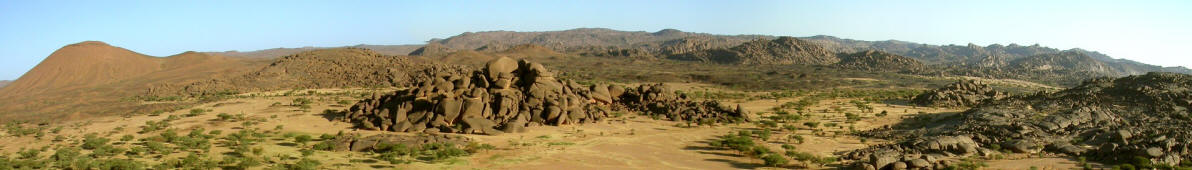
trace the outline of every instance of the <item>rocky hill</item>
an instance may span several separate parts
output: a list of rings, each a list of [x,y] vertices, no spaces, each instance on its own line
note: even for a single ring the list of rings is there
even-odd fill
[[[186,95],[200,96],[236,92],[243,92],[303,88],[356,87],[388,87],[409,85],[411,79],[424,69],[452,69],[444,66],[431,64],[426,62],[404,57],[383,55],[367,49],[351,48],[336,48],[303,52],[274,60],[269,65],[252,72],[236,76],[214,79],[183,85],[162,85],[149,89],[148,94],[155,96]]]
[[[12,82],[9,80],[0,80],[0,88],[2,88],[6,86],[10,83]]]
[[[1083,53],[1075,52],[1068,52],[1044,54],[1030,56],[1014,60],[1008,63],[1008,67],[1015,70],[1038,72],[1056,72],[1060,71],[1077,72],[1087,72],[1095,74],[1101,74],[1113,76],[1117,76],[1118,72],[1109,67],[1106,63],[1096,60]]]
[[[749,42],[727,49],[715,49],[686,53],[669,57],[678,60],[695,61],[728,64],[785,64],[808,65],[826,65],[833,64],[841,60],[835,56],[835,53],[812,43],[792,37],[780,37],[773,40],[758,40]]]
[[[840,62],[836,63],[836,66],[850,69],[870,71],[887,71],[910,70],[920,70],[925,68],[925,65],[917,60],[901,56],[880,51],[869,50],[848,54],[840,54],[838,57],[840,58]]]
[[[1092,160],[1129,163],[1150,165],[1175,165],[1192,158],[1191,145],[1184,141],[1192,140],[1192,128],[1186,125],[1192,123],[1192,112],[1187,108],[1192,107],[1192,75],[1174,73],[1154,72],[1149,74],[1115,78],[1100,78],[1088,80],[1076,87],[1053,93],[1041,93],[1033,95],[1009,98],[973,108],[948,120],[933,120],[937,125],[920,126],[907,129],[881,129],[863,133],[868,136],[905,141],[894,145],[881,145],[848,153],[848,158],[863,160],[858,166],[888,167],[903,161],[912,161],[920,155],[936,154],[945,155],[963,155],[996,153],[1000,150],[1021,153],[1032,153],[1043,152],[1087,157]],[[913,160],[902,159],[908,156]]]

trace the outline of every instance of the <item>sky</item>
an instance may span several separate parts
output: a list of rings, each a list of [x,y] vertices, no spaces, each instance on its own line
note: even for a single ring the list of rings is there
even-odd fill
[[[1038,44],[1061,49],[1079,48],[1101,52],[1116,58],[1124,58],[1155,65],[1192,67],[1192,56],[1186,51],[1192,44],[1192,1],[1109,1],[1087,0],[1072,1],[1000,0],[976,1],[864,1],[860,0],[804,1],[701,1],[697,0],[529,1],[273,1],[267,0],[255,1],[24,1],[0,1],[0,80],[15,80],[57,49],[72,43],[95,40],[153,56],[167,56],[188,51],[247,51],[283,47],[377,45],[421,44],[433,38],[445,38],[465,32],[504,30],[511,31],[553,31],[577,28],[606,28],[629,31],[655,31],[670,28],[691,32],[722,34],[755,34],[785,36],[827,35],[858,40],[899,40],[940,45]]]

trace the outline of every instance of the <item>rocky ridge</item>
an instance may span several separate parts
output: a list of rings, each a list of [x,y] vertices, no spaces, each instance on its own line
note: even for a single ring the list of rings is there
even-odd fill
[[[921,70],[926,66],[917,60],[901,56],[880,51],[870,50],[860,52],[848,54],[839,54],[840,62],[835,64],[836,66],[849,69],[869,71],[887,71],[910,70]]]
[[[827,65],[836,63],[840,61],[833,52],[812,43],[792,37],[780,37],[773,40],[757,40],[745,43],[731,48],[723,49],[715,49],[686,53],[669,57],[669,58],[678,60],[708,62],[726,64],[788,64],[811,65]]]
[[[913,97],[911,102],[920,106],[941,107],[967,107],[974,106],[986,101],[1002,99],[1009,96],[1002,92],[994,90],[992,87],[974,80],[961,80],[961,81],[947,85],[941,88],[932,90]]]
[[[910,129],[880,129],[859,133],[864,136],[893,139],[907,138],[896,144],[874,146],[845,154],[845,158],[857,160],[856,167],[864,169],[898,167],[929,157],[953,157],[976,154],[986,155],[1002,152],[1061,154],[1087,157],[1091,160],[1113,163],[1131,163],[1137,166],[1171,166],[1192,159],[1192,145],[1186,142],[1192,139],[1192,113],[1188,109],[1192,104],[1192,75],[1173,73],[1154,72],[1143,75],[1115,78],[1100,78],[1088,80],[1076,87],[1053,93],[1042,93],[1026,96],[1017,96],[982,105],[955,116],[936,122],[946,122],[941,124]],[[947,165],[946,161],[928,162],[934,165]]]

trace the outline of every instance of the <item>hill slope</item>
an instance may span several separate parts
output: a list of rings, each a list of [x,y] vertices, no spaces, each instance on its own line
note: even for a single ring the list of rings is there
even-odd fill
[[[189,52],[167,57],[155,57],[144,55],[100,42],[90,41],[65,46],[57,51],[11,85],[0,90],[0,114],[0,118],[57,120],[63,118],[79,118],[100,115],[110,115],[152,111],[171,106],[159,104],[145,104],[125,101],[141,94],[147,88],[162,84],[187,83],[198,80],[246,71],[254,65],[261,65],[261,60],[239,59],[194,52]]]
[[[758,40],[749,42],[727,49],[714,49],[681,54],[669,58],[680,60],[695,61],[729,64],[789,64],[812,65],[824,65],[833,64],[840,61],[834,53],[817,45],[791,37],[782,37],[772,40]]]
[[[34,95],[49,92],[56,92],[118,81],[160,70],[160,59],[130,51],[119,47],[114,47],[102,42],[94,41],[88,41],[65,46],[56,51],[20,78],[14,81],[10,86],[0,90],[0,96],[10,97],[16,95]]]
[[[835,64],[836,66],[858,70],[875,71],[913,70],[923,69],[925,65],[914,59],[901,56],[880,51],[870,50],[849,54],[842,54],[838,56],[840,58],[840,62]]]
[[[301,88],[360,87],[384,87],[408,85],[410,79],[417,77],[419,71],[432,68],[443,69],[452,69],[405,57],[383,55],[367,49],[353,48],[334,48],[308,51],[276,59],[267,65],[247,73],[230,75],[222,78],[209,79],[188,84],[168,84],[154,87],[149,89],[148,95],[159,96],[192,95],[196,96],[236,92],[244,92]]]

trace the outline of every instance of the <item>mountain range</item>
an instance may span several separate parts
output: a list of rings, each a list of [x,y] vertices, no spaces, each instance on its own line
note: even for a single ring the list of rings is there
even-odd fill
[[[497,31],[466,33],[442,39],[433,39],[424,45],[361,45],[342,47],[277,48],[255,51],[189,52],[163,57],[149,56],[97,41],[87,41],[62,47],[21,77],[0,90],[0,118],[24,118],[39,117],[47,119],[150,112],[201,102],[195,99],[167,104],[150,102],[231,93],[306,88],[407,86],[409,80],[426,74],[426,70],[459,70],[463,67],[478,67],[491,58],[502,57],[541,60],[558,60],[562,62],[545,62],[549,66],[597,64],[644,61],[701,67],[692,63],[794,70],[800,73],[765,73],[796,80],[806,77],[813,70],[821,72],[848,71],[852,74],[867,73],[894,73],[917,76],[967,76],[1024,80],[1068,87],[1090,77],[1137,75],[1149,72],[1174,72],[1190,74],[1192,70],[1181,67],[1163,67],[1110,57],[1097,52],[1080,49],[1061,50],[1037,45],[932,45],[893,40],[881,41],[862,41],[825,36],[795,37],[759,35],[721,35],[684,32],[672,28],[655,32],[625,31],[597,28],[582,28],[562,31],[532,32]],[[664,73],[656,74],[677,75],[678,79],[705,79],[707,75]],[[615,76],[644,78],[641,74],[630,71]],[[55,113],[47,117],[40,113]]]

